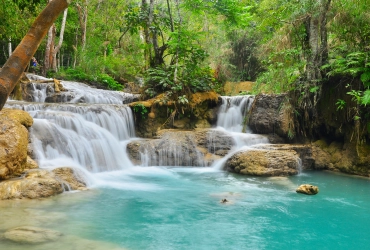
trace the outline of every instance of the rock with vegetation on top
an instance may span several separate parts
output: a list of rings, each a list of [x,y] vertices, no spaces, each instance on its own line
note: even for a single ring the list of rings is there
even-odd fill
[[[318,193],[319,191],[318,187],[310,184],[303,184],[299,186],[296,190],[297,193],[300,193],[310,195],[314,195]]]
[[[15,176],[19,176],[23,171],[26,166],[27,162],[28,132],[27,127],[31,126],[33,122],[32,118],[27,112],[19,110],[12,110],[3,108],[0,113],[0,179],[8,179]]]
[[[53,230],[40,228],[36,227],[26,226],[22,226],[24,227],[20,227],[14,228],[9,230],[4,233],[4,238],[11,241],[19,243],[35,244],[48,242],[58,240],[62,235],[62,233]]]
[[[292,150],[280,150],[258,149],[252,149],[245,151],[239,152],[230,157],[225,164],[225,169],[234,172],[246,175],[261,176],[285,176],[294,175],[298,174],[299,166],[299,157],[296,151]]]

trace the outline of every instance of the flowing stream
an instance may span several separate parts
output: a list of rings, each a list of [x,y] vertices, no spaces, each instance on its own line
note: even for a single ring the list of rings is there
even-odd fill
[[[0,239],[0,249],[33,249],[37,250],[50,249],[212,249],[365,249],[369,246],[368,234],[370,222],[370,198],[368,194],[370,183],[369,179],[330,174],[325,172],[307,172],[298,176],[273,178],[258,178],[237,175],[220,170],[225,158],[217,162],[211,167],[151,166],[147,163],[142,166],[134,166],[129,160],[126,153],[126,145],[135,137],[133,115],[130,108],[123,104],[130,101],[131,95],[120,94],[122,99],[113,104],[110,92],[95,90],[100,93],[99,100],[83,96],[84,103],[47,104],[40,97],[37,103],[9,101],[7,107],[26,110],[33,116],[34,124],[30,130],[35,156],[41,168],[72,166],[84,171],[90,190],[82,192],[66,192],[61,195],[43,200],[0,201],[0,232],[19,226],[35,226],[57,230],[64,234],[57,242],[35,245],[22,245]],[[255,145],[269,142],[265,136],[242,133],[244,117],[253,100],[253,96],[233,97],[224,97],[215,131],[221,131],[231,134],[236,143],[233,152]],[[298,185],[306,182],[320,186],[320,193],[315,196],[298,195],[294,191]],[[77,83],[63,84],[75,93],[86,87]],[[208,139],[212,142],[216,133],[210,132]],[[219,202],[224,198],[230,200],[226,205]]]

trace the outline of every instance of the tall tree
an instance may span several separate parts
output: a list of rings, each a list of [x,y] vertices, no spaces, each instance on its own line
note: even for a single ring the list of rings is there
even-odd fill
[[[0,110],[2,109],[9,95],[14,88],[28,64],[48,30],[62,11],[69,6],[70,0],[54,0],[49,3],[36,19],[28,32],[6,62],[0,72]]]

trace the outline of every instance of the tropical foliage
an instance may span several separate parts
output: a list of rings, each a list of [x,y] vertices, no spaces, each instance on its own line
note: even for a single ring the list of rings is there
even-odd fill
[[[119,90],[123,88],[115,80],[131,81],[138,77],[145,79],[144,90],[147,98],[162,93],[175,100],[179,101],[190,93],[218,88],[223,81],[257,80],[255,92],[277,92],[296,91],[302,108],[313,109],[321,96],[322,85],[330,78],[340,76],[357,79],[363,83],[360,89],[355,89],[361,98],[361,105],[369,105],[370,71],[369,67],[370,11],[366,0],[307,0],[299,1],[277,0],[184,0],[129,0],[125,1],[75,0],[69,7],[62,45],[56,56],[55,67],[48,73],[65,77],[88,81],[103,81],[111,89]],[[33,19],[47,3],[44,1],[4,0],[0,12],[0,37],[1,43],[0,64],[4,63],[11,52],[10,44],[15,46],[24,35]],[[46,38],[35,55],[42,66],[46,63],[49,45]],[[62,16],[55,22],[55,30],[51,48],[55,48],[61,38]]]

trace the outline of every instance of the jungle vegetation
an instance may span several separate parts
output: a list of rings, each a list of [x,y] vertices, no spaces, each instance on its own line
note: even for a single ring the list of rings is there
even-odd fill
[[[322,88],[327,82],[336,77],[346,78],[348,83],[346,91],[356,105],[366,107],[370,102],[370,64],[369,60],[370,28],[370,11],[367,0],[305,0],[299,1],[279,0],[96,0],[75,0],[70,3],[68,8],[53,24],[35,54],[39,64],[36,70],[40,74],[67,79],[75,79],[88,82],[99,82],[114,90],[121,90],[124,82],[133,81],[142,84],[138,79],[144,79],[143,94],[148,98],[161,94],[180,103],[186,103],[189,94],[200,91],[216,90],[222,92],[222,84],[226,81],[256,81],[255,93],[266,92],[271,93],[294,92],[298,106],[303,109],[309,118],[315,115],[315,108],[322,95]],[[43,10],[50,0],[2,0],[0,11],[0,66],[11,56],[12,50],[25,35],[36,16]],[[337,99],[337,110],[343,109],[348,102],[343,99]]]

